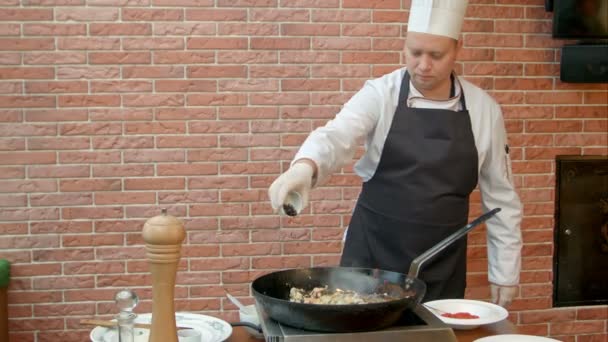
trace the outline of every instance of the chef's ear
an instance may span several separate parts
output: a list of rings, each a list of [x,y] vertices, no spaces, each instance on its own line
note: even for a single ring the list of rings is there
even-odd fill
[[[461,50],[462,49],[464,36],[461,34],[460,33],[459,38],[456,42],[456,50],[458,54]]]

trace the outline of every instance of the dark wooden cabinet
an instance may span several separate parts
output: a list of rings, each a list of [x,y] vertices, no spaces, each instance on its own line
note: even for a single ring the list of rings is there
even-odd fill
[[[556,177],[554,251],[554,291],[553,295],[554,307],[608,304],[608,156],[558,156],[556,160]]]

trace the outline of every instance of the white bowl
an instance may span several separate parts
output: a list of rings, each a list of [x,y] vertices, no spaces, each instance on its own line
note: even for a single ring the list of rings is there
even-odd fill
[[[467,330],[474,329],[482,325],[495,323],[503,320],[508,317],[508,313],[506,309],[494,304],[482,301],[459,299],[447,299],[443,300],[437,300],[424,303],[427,308],[447,325],[454,329],[463,330]],[[464,319],[452,318],[441,316],[445,312],[452,313],[463,312],[467,312],[474,315],[479,316],[479,318],[471,319]]]
[[[249,305],[245,307],[245,310],[239,310],[239,320],[242,322],[246,322],[254,324],[259,326],[260,322],[255,305]],[[244,328],[252,335],[258,338],[263,338],[263,334],[249,327]]]

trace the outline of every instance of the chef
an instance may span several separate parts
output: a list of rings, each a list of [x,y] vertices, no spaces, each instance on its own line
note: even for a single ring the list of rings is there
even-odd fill
[[[338,114],[324,126],[313,131],[296,154],[289,169],[277,178],[268,189],[272,207],[278,211],[291,193],[300,193],[305,207],[311,188],[325,183],[332,174],[351,161],[360,141],[365,141],[365,154],[355,163],[355,171],[363,180],[362,188],[346,233],[340,266],[375,268],[407,273],[411,260],[468,223],[470,193],[479,185],[484,212],[499,206],[502,210],[487,222],[488,274],[493,302],[505,307],[509,305],[517,291],[521,264],[521,236],[520,227],[522,206],[514,187],[504,123],[500,107],[486,92],[456,75],[453,71],[456,58],[461,46],[459,36],[467,4],[465,0],[412,0],[405,47],[406,67],[369,81],[346,103]],[[463,298],[466,285],[467,238],[462,238],[424,265],[418,276],[428,285],[424,301],[447,298]]]

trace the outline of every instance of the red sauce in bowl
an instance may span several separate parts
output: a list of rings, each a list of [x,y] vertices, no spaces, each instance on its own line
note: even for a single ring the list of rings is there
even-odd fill
[[[479,318],[479,316],[466,312],[458,312],[454,313],[445,313],[440,316],[451,318],[460,319],[475,319]]]

